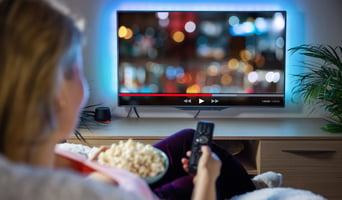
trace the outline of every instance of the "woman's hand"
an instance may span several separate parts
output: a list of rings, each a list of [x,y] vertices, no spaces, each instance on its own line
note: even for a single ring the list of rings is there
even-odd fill
[[[221,162],[215,153],[212,153],[210,148],[207,146],[202,146],[202,155],[200,159],[198,164],[198,168],[201,167],[204,169],[202,170],[206,169],[213,172],[213,177],[215,176],[215,172],[219,173],[217,174],[216,175],[216,179],[219,174],[221,166]],[[189,162],[188,158],[184,158],[183,157],[181,161],[183,165],[183,169],[187,172],[188,172],[189,164]],[[186,154],[187,157],[190,157],[191,155],[191,151],[188,151]],[[196,174],[191,174],[194,175]]]
[[[184,170],[188,173],[189,173],[188,168],[189,170],[189,159],[188,159],[191,155],[191,151],[187,151],[186,154],[187,158],[182,158],[181,160],[183,167]]]
[[[211,149],[207,146],[202,146],[201,148],[202,154],[199,160],[197,170],[197,174],[195,175],[194,182],[194,189],[192,197],[193,200],[201,200],[216,199],[216,180],[220,173],[221,166],[222,164],[216,154],[211,152]],[[188,166],[188,162],[184,160],[182,160],[183,164],[183,167]]]
[[[222,164],[220,160],[216,154],[212,152],[209,146],[202,146],[201,148],[202,154],[199,160],[197,170],[197,174],[196,174],[194,182],[196,182],[196,179],[200,176],[207,176],[208,179],[209,177],[209,180],[215,182],[220,173],[221,165]]]

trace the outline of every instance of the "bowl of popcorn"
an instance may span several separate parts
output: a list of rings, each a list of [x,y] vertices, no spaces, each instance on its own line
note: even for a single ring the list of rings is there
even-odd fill
[[[99,164],[123,169],[127,170],[137,175],[145,180],[149,184],[154,183],[162,178],[165,174],[167,170],[169,165],[169,161],[167,156],[165,153],[149,144],[144,144],[140,142],[129,139],[126,141],[119,141],[118,143],[114,143],[110,146],[100,148],[98,152],[93,156],[92,160],[96,160]]]

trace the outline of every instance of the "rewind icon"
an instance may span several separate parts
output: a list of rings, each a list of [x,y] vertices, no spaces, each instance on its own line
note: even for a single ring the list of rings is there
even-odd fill
[[[182,102],[187,103],[192,103],[191,99],[184,99],[184,101]]]

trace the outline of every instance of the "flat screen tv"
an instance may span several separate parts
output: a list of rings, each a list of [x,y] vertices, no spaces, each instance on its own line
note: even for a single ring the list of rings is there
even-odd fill
[[[184,108],[222,108],[234,106],[262,106],[283,107],[285,96],[286,12],[282,11],[117,11],[118,94],[118,106],[172,106]]]

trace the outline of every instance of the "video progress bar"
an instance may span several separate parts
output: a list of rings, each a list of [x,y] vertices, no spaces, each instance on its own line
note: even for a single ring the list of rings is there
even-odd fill
[[[171,94],[163,93],[165,94],[153,93],[119,93],[119,96],[127,96],[138,97],[142,96],[146,97],[148,96],[165,97],[211,97],[214,95],[210,94]]]

